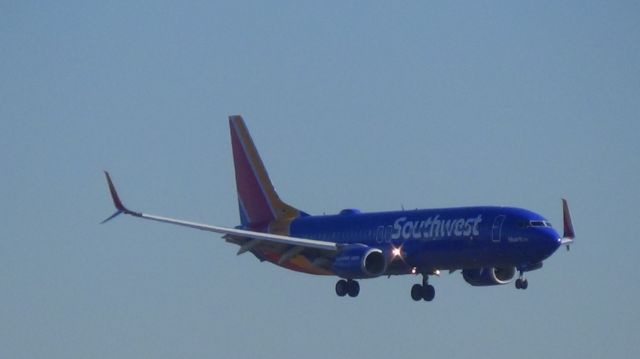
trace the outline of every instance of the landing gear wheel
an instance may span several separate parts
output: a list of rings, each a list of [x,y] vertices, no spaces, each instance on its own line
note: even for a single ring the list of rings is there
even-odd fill
[[[428,284],[428,274],[423,273],[422,284],[416,284],[412,286],[411,291],[411,296],[414,301],[421,301],[419,300],[431,301],[435,298],[435,290],[433,286]]]
[[[351,297],[357,297],[359,293],[360,289],[359,283],[356,281],[351,280],[347,282],[347,294]]]
[[[414,301],[420,301],[423,297],[423,292],[422,285],[418,284],[414,284],[411,289],[411,296]]]
[[[432,285],[428,285],[423,287],[423,293],[422,293],[424,301],[431,301],[434,299],[435,295],[435,289]]]
[[[342,279],[336,282],[335,288],[336,294],[341,297],[345,296],[347,294],[348,290],[348,282]]]
[[[524,290],[528,288],[528,280],[524,278],[518,278],[515,282],[515,286],[517,289],[521,289]]]

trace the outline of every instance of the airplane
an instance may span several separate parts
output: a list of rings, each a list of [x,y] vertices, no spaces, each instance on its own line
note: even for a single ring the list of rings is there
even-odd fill
[[[360,291],[359,280],[394,275],[421,275],[423,280],[411,287],[410,294],[414,301],[433,301],[436,289],[429,283],[429,276],[439,276],[442,271],[461,271],[463,279],[472,286],[490,286],[510,284],[518,272],[515,284],[516,289],[528,289],[528,283],[524,273],[542,268],[543,262],[564,244],[568,250],[575,237],[567,200],[562,199],[563,213],[563,236],[559,235],[544,217],[526,209],[496,206],[484,206],[363,213],[357,209],[349,208],[332,215],[311,215],[282,201],[276,192],[242,116],[228,116],[241,224],[232,228],[198,223],[134,211],[126,208],[119,196],[109,173],[105,171],[108,187],[116,212],[101,223],[106,223],[120,214],[222,234],[222,239],[239,246],[238,255],[249,252],[262,261],[267,261],[290,270],[317,275],[338,276],[334,291],[339,296],[357,297]]]

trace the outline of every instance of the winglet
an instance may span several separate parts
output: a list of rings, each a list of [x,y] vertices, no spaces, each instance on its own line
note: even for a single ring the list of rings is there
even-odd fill
[[[119,211],[123,212],[127,211],[127,210],[122,203],[119,197],[110,175],[107,171],[104,171],[108,184],[110,192],[114,205]]]
[[[563,237],[567,239],[574,239],[575,235],[569,210],[568,203],[566,199],[562,199],[563,205],[563,222],[564,232]]]
[[[106,219],[99,223],[102,224],[103,224],[109,221],[124,212],[119,210],[112,215]]]
[[[136,214],[125,207],[119,197],[110,175],[107,171],[104,171],[108,184],[109,189],[112,199],[113,203],[117,210],[113,215],[101,222],[102,224],[109,221],[117,216],[122,213],[131,214]]]
[[[563,234],[563,238],[561,238],[561,244],[566,246],[567,250],[569,250],[570,246],[573,242],[575,237],[575,233],[573,227],[568,205],[567,199],[562,199],[563,205],[563,228],[564,226]]]

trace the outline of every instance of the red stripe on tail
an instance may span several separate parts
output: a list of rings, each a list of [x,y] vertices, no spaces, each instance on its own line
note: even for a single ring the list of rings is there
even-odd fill
[[[249,223],[256,224],[268,223],[274,219],[267,197],[251,163],[251,161],[243,145],[237,130],[232,121],[230,124],[233,154],[236,178],[236,183],[239,200],[245,211]]]

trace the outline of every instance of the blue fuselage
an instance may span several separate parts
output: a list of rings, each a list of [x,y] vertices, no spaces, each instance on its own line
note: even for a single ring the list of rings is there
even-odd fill
[[[367,213],[361,213],[356,210],[346,210],[337,215],[299,217],[290,223],[290,236],[315,239],[346,244],[357,243],[382,250],[386,257],[388,265],[384,274],[393,275],[444,270],[490,267],[516,267],[522,270],[535,269],[560,246],[560,236],[542,216],[528,210],[509,207],[472,207]]]

